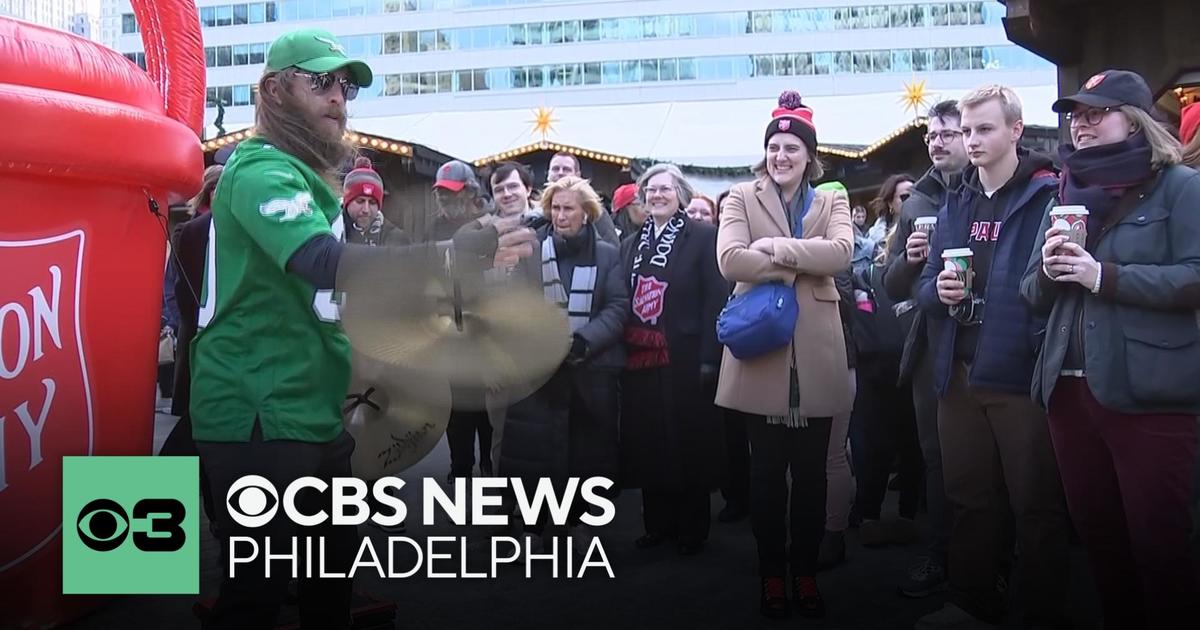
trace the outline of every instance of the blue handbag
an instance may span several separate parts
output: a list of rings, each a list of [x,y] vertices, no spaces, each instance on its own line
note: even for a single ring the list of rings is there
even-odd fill
[[[727,347],[735,358],[742,360],[752,359],[787,345],[792,339],[799,310],[794,288],[782,282],[772,282],[758,285],[741,295],[731,297],[722,311],[717,321],[717,340]]]
[[[731,296],[717,319],[717,337],[719,342],[726,346],[734,357],[740,360],[749,360],[784,347],[791,342],[799,312],[794,286],[778,281],[756,285],[741,295]],[[793,236],[800,238],[802,231],[802,220],[811,206],[816,191],[810,187],[805,190],[802,211],[793,220]]]

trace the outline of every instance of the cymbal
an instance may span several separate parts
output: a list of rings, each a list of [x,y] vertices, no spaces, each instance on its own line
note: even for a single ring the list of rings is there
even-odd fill
[[[417,463],[434,448],[445,432],[449,420],[451,400],[448,382],[431,375],[382,363],[356,353],[352,359],[352,379],[343,415],[346,429],[355,440],[356,446],[352,456],[352,470],[355,476],[369,480],[397,474]]]
[[[372,359],[446,380],[455,391],[454,408],[483,408],[483,391],[546,381],[560,365],[569,350],[569,328],[565,310],[547,301],[541,291],[511,283],[489,285],[478,282],[460,284],[458,292],[448,279],[428,279],[408,293],[413,298],[402,306],[377,294],[348,298],[341,311],[343,327],[354,349]]]

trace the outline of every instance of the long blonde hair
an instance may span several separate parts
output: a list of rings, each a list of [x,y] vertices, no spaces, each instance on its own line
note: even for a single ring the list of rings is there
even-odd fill
[[[1135,131],[1143,131],[1152,152],[1151,164],[1154,170],[1159,170],[1182,162],[1182,148],[1179,142],[1164,129],[1161,124],[1152,118],[1150,114],[1139,108],[1128,105],[1123,105],[1118,108],[1134,127]]]
[[[261,77],[258,84],[258,95],[255,114],[256,120],[255,133],[279,149],[299,159],[321,175],[336,191],[340,185],[338,171],[356,151],[343,137],[329,138],[313,130],[296,105],[297,99],[293,93],[297,83],[295,68],[287,68],[279,72],[268,72]],[[268,85],[271,80],[280,82],[281,103],[271,98]]]

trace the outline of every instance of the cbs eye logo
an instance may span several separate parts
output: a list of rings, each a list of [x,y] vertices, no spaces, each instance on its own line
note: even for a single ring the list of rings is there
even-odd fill
[[[248,475],[240,478],[231,485],[226,497],[228,513],[232,519],[240,525],[247,528],[257,528],[268,524],[274,517],[278,510],[280,503],[278,494],[272,483],[264,477],[256,475]]]
[[[186,512],[183,503],[174,499],[143,499],[136,502],[133,507],[132,520],[121,505],[111,499],[96,499],[86,504],[78,513],[76,528],[80,541],[89,548],[98,552],[109,552],[117,549],[130,537],[133,521],[148,522],[151,528],[147,531],[133,531],[131,537],[135,548],[145,552],[175,552],[182,548],[186,540],[186,535],[182,527]]]

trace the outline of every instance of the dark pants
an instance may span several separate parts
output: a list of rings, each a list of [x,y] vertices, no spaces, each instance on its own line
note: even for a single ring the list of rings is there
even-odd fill
[[[192,437],[192,425],[189,414],[184,414],[177,422],[165,440],[159,453],[160,456],[198,456],[199,452],[196,444]],[[200,493],[205,515],[212,524],[216,524],[218,519],[208,475],[202,464],[199,471]]]
[[[1100,597],[1106,628],[1167,630],[1197,627],[1200,622],[1200,594],[1197,590],[1196,569],[1190,553],[1192,469],[1197,449],[1196,418],[1190,415],[1127,415],[1104,409],[1095,399],[1083,378],[1059,377],[1049,403],[1049,425],[1071,515],[1090,562]]]
[[[675,536],[680,543],[699,543],[707,540],[710,527],[710,493],[704,489],[688,490],[664,490],[642,489],[644,527],[647,533],[663,536]]]
[[[939,403],[938,418],[947,497],[954,513],[949,549],[949,576],[955,602],[981,619],[997,622],[1003,611],[1003,596],[996,588],[996,576],[1001,574],[1012,550],[1008,533],[1008,505],[1012,510],[1021,555],[1018,576],[1025,599],[1026,622],[1055,625],[1061,622],[1068,577],[1068,525],[1061,484],[1044,413],[1027,395],[996,392],[968,386],[966,365],[955,362],[949,387]]]
[[[265,526],[251,529],[239,525],[229,517],[226,502],[221,500],[218,509],[223,557],[229,558],[228,541],[230,536],[250,537],[256,541],[260,553],[253,563],[237,565],[237,579],[229,579],[227,566],[222,568],[223,577],[217,602],[204,624],[205,630],[223,629],[266,629],[275,627],[280,607],[285,599],[291,574],[290,562],[278,561],[272,563],[271,578],[264,577],[265,538],[271,538],[272,554],[290,553],[292,536],[314,538],[312,549],[319,549],[318,538],[324,538],[326,569],[331,572],[347,572],[353,560],[360,540],[355,526],[332,526],[332,518],[315,527],[300,527],[291,522],[281,505],[273,519]],[[329,443],[310,443],[287,440],[263,441],[257,425],[250,441],[245,443],[197,442],[202,463],[210,479],[215,496],[224,498],[235,481],[245,475],[259,475],[272,482],[281,501],[288,484],[301,477],[312,476],[328,481],[331,477],[351,477],[351,456],[355,442],[345,431]],[[311,578],[300,577],[299,582],[301,629],[341,629],[350,627],[351,579]],[[303,514],[314,514],[321,510],[330,511],[330,497],[309,489],[298,495],[298,507]],[[297,567],[303,576],[307,564],[302,537],[297,546],[300,556]],[[239,556],[248,553],[246,544],[238,544]],[[318,560],[312,558],[313,574],[318,573]]]
[[[725,437],[728,467],[727,485],[721,491],[727,506],[739,511],[744,511],[748,509],[750,498],[750,456],[745,415],[727,410],[721,410],[724,416]]]
[[[492,430],[486,410],[475,411],[453,410],[446,431],[451,457],[451,474],[456,477],[470,477],[475,464],[475,452],[476,434],[479,438],[480,463],[491,468],[491,448]]]
[[[175,362],[159,364],[157,371],[157,381],[161,397],[165,399],[173,398],[175,386]]]
[[[929,551],[931,558],[945,566],[951,521],[951,516],[946,497],[937,419],[937,399],[933,379],[932,352],[926,352],[913,371],[912,382],[912,392],[918,438],[924,465],[926,498],[929,521]]]
[[[883,379],[871,377],[876,372],[861,364],[857,372],[857,392],[850,425],[850,437],[857,481],[855,511],[860,518],[879,520],[893,463],[899,462],[900,499],[899,516],[911,519],[915,517],[918,509],[922,476],[922,459],[917,434],[911,391],[907,388],[896,387],[893,371],[881,371],[888,376]]]
[[[760,577],[783,577],[790,563],[793,576],[815,576],[819,548],[824,532],[826,493],[825,465],[832,418],[808,418],[808,427],[796,428],[768,424],[763,416],[728,411],[744,418],[751,449],[751,519],[758,550]],[[791,481],[790,493],[788,486],[789,468]],[[790,549],[787,544],[789,532],[791,537]]]

